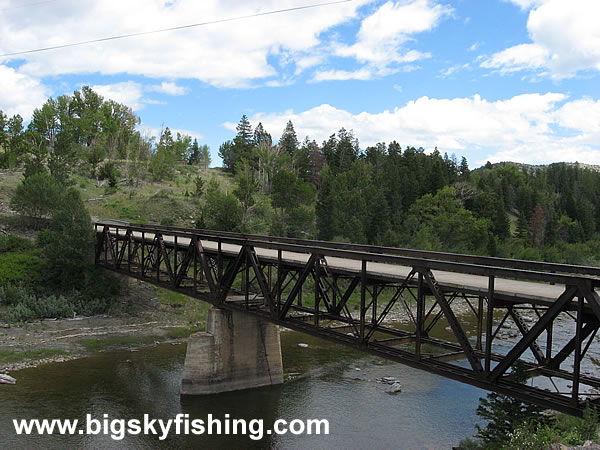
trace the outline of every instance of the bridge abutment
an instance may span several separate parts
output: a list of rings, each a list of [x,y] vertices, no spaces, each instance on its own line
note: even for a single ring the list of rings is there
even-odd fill
[[[189,337],[181,386],[181,395],[201,395],[232,391],[283,383],[283,374],[279,330],[275,325],[247,314],[218,309],[210,309],[207,316],[206,331],[193,334]]]

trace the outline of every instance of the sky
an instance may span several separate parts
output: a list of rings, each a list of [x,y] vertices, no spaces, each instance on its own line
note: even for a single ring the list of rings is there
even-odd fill
[[[163,127],[193,136],[210,147],[214,167],[220,165],[218,146],[235,136],[235,127],[244,113],[254,128],[260,121],[276,142],[290,119],[301,142],[306,136],[320,143],[343,127],[354,132],[362,149],[380,142],[398,141],[403,147],[413,146],[467,158],[472,168],[490,162],[511,161],[539,164],[569,160],[600,165],[600,0],[354,0],[331,3],[325,0],[0,0],[0,110],[10,116],[19,113],[25,120],[50,97],[57,97],[88,85],[104,96],[132,107],[141,120],[140,131],[157,136]],[[111,37],[197,24],[202,25],[32,53],[15,53]]]

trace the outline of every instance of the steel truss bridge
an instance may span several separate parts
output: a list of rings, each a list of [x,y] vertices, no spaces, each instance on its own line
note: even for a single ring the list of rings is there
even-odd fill
[[[600,268],[359,245],[105,221],[95,223],[96,238],[95,261],[97,265],[210,303],[215,307],[254,315],[279,325],[353,347],[409,366],[570,414],[580,415],[587,402],[594,406],[600,405],[600,346],[596,337],[600,323],[600,298],[596,290],[600,283]]]

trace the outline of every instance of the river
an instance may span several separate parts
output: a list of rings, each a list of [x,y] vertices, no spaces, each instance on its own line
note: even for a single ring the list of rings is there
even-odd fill
[[[282,332],[281,337],[285,373],[300,373],[299,379],[279,386],[196,398],[180,398],[179,391],[186,344],[163,344],[134,351],[118,351],[99,353],[91,357],[13,372],[18,381],[16,386],[0,385],[0,448],[30,449],[35,448],[131,449],[154,448],[339,448],[350,449],[381,448],[432,449],[449,448],[474,432],[478,399],[484,391],[341,346],[294,332]],[[130,435],[119,441],[103,435],[41,436],[16,436],[12,419],[78,419],[83,423],[87,413],[98,419],[141,419],[145,413],[154,419],[172,419],[179,413],[206,420],[208,414],[221,418],[265,419],[265,428],[279,418],[286,420],[316,418],[329,420],[330,435],[265,435],[259,442],[244,436],[185,436],[172,433],[162,442],[158,436]],[[384,392],[385,386],[375,380],[384,376],[396,377],[402,385],[403,392],[393,395]]]

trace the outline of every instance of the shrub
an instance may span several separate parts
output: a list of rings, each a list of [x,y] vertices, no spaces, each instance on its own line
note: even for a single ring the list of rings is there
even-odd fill
[[[110,161],[103,165],[98,171],[98,178],[101,180],[108,180],[110,187],[116,187],[118,179],[121,175],[119,171],[114,162]]]
[[[22,322],[37,319],[67,317],[72,317],[75,311],[73,304],[66,297],[52,295],[47,297],[37,296],[30,290],[22,285],[13,286],[9,285],[0,289],[0,303],[7,306],[0,316],[8,322]]]
[[[24,179],[17,187],[14,195],[11,200],[11,207],[20,213],[26,215],[36,218],[40,218],[50,214],[51,212],[60,202],[64,192],[64,187],[59,184],[51,175],[46,172],[38,172]]]
[[[49,232],[40,233],[39,240],[43,248],[43,252],[48,262],[48,272],[49,279],[57,283],[63,288],[75,287],[84,276],[84,269],[89,263],[88,259],[92,255],[94,238],[91,220],[78,191],[71,189],[66,194],[59,207],[54,211]]]
[[[34,249],[18,253],[16,252],[0,253],[0,286],[10,283],[22,283],[31,284],[41,280],[45,265],[43,258],[39,255],[39,251]]]
[[[20,252],[30,250],[34,248],[33,244],[30,240],[18,236],[8,235],[2,235],[0,238],[0,253],[11,252]]]

